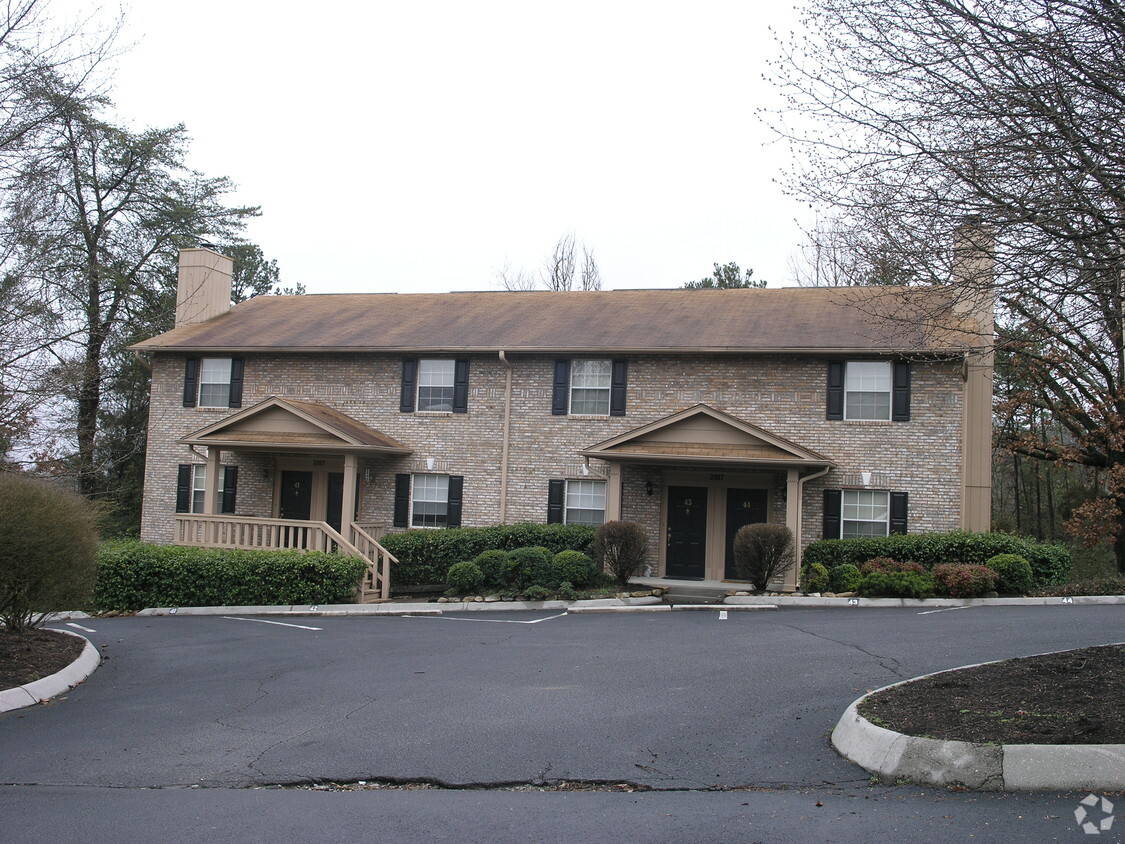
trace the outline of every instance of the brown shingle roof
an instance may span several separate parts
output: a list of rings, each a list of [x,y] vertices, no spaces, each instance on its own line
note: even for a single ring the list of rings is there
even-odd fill
[[[207,322],[181,327],[133,346],[140,351],[240,352],[271,351],[455,351],[570,352],[593,351],[644,352],[802,351],[806,350],[935,351],[961,349],[970,343],[963,331],[974,329],[952,313],[949,288],[783,288],[742,290],[637,290],[586,292],[490,292],[427,294],[351,294],[256,297]]]

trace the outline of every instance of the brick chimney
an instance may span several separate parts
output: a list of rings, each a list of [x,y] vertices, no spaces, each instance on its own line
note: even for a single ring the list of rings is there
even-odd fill
[[[231,307],[231,280],[233,268],[233,260],[208,248],[181,249],[179,256],[175,327],[203,322],[226,312]]]

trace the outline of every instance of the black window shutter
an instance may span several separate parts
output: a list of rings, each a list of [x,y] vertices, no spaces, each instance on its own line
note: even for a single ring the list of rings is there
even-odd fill
[[[238,470],[238,466],[228,466],[223,467],[224,475],[224,481],[220,512],[231,514],[235,513],[236,507],[237,484]]]
[[[462,511],[463,485],[463,476],[449,476],[447,519],[447,528],[461,527]]]
[[[610,416],[624,416],[626,409],[627,377],[628,361],[624,359],[614,359],[612,363],[612,369],[610,399]]]
[[[895,361],[893,365],[892,421],[910,421],[910,402],[911,374],[909,361]]]
[[[565,481],[561,479],[551,479],[548,483],[548,497],[547,520],[547,524],[561,524],[564,520],[564,509]]]
[[[185,371],[183,395],[183,407],[196,407],[197,403],[198,390],[199,358],[187,358],[185,362]]]
[[[845,363],[840,361],[830,361],[828,365],[827,384],[827,399],[826,420],[842,420],[844,416],[844,389]]]
[[[554,378],[552,400],[552,415],[567,415],[569,402],[569,360],[556,360],[554,367]]]
[[[404,359],[402,363],[402,376],[400,394],[400,412],[407,413],[414,413],[417,377],[417,359]]]
[[[823,495],[823,539],[839,539],[841,535],[842,490],[837,489],[825,489]]]
[[[395,487],[393,521],[394,527],[408,527],[410,497],[410,475],[405,473],[395,474]]]
[[[178,468],[177,484],[176,489],[176,513],[189,513],[191,509],[192,483],[192,468],[190,464],[180,464]]]
[[[467,413],[467,403],[469,359],[456,359],[455,364],[454,393],[452,409],[454,413]]]
[[[229,405],[230,408],[242,408],[242,402],[244,363],[244,358],[231,358],[230,392]]]
[[[890,492],[890,515],[889,534],[907,534],[908,492]]]

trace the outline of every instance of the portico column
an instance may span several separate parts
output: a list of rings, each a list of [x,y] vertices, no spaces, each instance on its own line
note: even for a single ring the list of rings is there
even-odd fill
[[[786,496],[786,525],[793,536],[794,550],[794,565],[786,575],[784,581],[784,590],[789,591],[795,591],[797,587],[801,556],[801,487],[799,483],[799,469],[792,468],[787,471]]]
[[[346,540],[351,541],[351,527],[354,522],[354,516],[356,509],[356,497],[358,456],[353,453],[346,453],[344,459],[344,471],[342,500],[341,533]]]
[[[608,463],[608,469],[606,491],[606,521],[620,520],[622,516],[622,496],[621,465],[617,463]]]
[[[220,474],[222,470],[220,462],[221,450],[213,446],[208,446],[208,450],[203,513],[210,515],[219,514],[218,491]]]

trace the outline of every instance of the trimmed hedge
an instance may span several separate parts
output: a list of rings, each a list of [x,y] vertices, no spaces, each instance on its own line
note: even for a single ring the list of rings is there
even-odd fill
[[[1036,584],[1042,586],[1066,580],[1071,564],[1071,554],[1064,546],[1038,542],[1022,537],[998,532],[982,533],[956,531],[948,533],[930,533],[843,540],[818,540],[807,546],[802,555],[802,564],[820,563],[830,570],[845,563],[861,566],[865,561],[878,557],[886,557],[901,561],[916,561],[928,569],[943,563],[985,564],[988,560],[1000,554],[1014,554],[1024,557],[1031,566]]]
[[[985,566],[970,564],[938,564],[931,571],[937,593],[955,598],[977,598],[995,590],[999,580],[997,572]]]
[[[147,607],[347,604],[354,601],[366,567],[362,558],[317,552],[216,549],[151,544],[135,541],[104,543],[98,554],[94,604],[102,610],[134,611]]]
[[[419,529],[386,534],[379,542],[400,561],[391,567],[391,583],[394,590],[418,586],[444,584],[448,569],[458,562],[475,559],[484,552],[495,549],[507,551],[533,546],[544,547],[555,553],[573,549],[590,555],[595,530],[589,526],[527,523],[508,525],[427,530]]]

